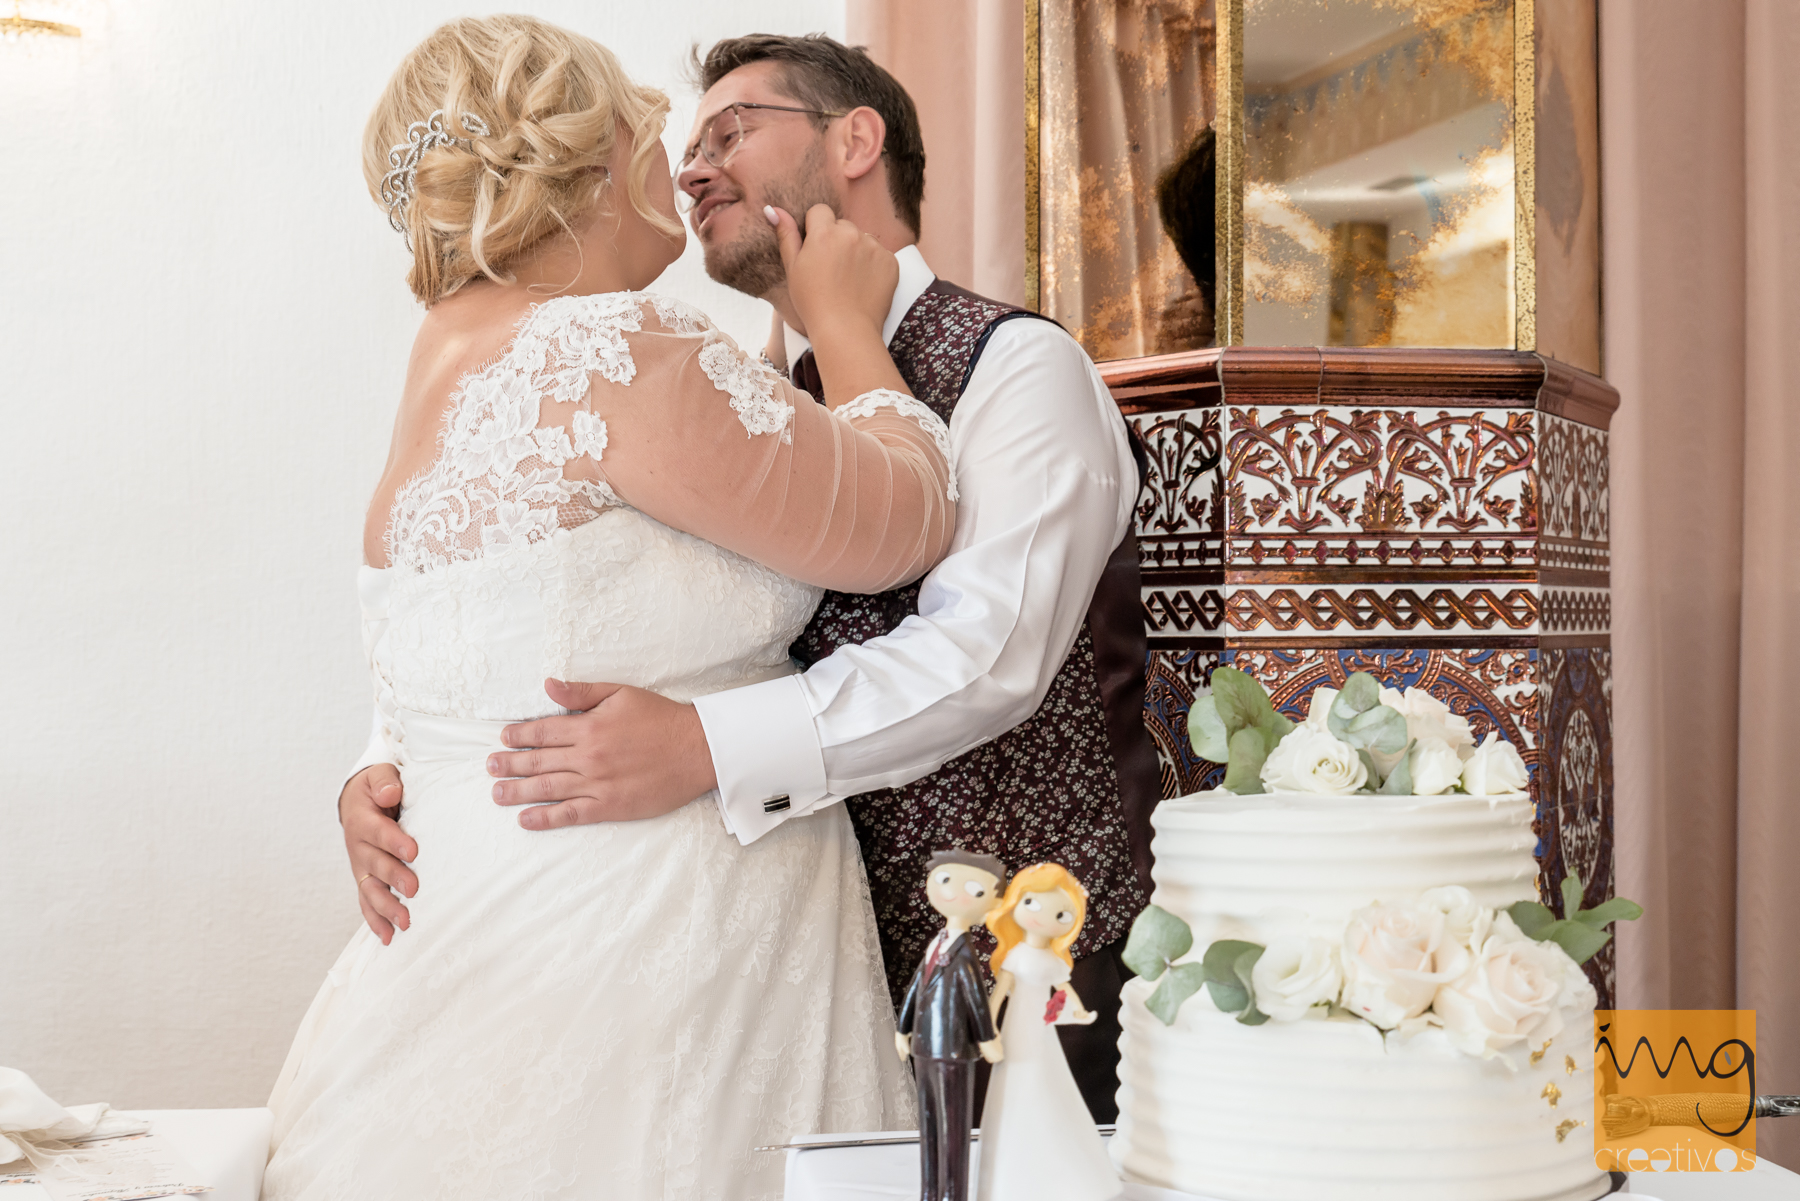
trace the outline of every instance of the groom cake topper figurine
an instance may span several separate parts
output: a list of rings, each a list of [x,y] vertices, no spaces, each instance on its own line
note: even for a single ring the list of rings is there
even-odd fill
[[[999,1063],[1002,1049],[990,1013],[978,954],[966,936],[972,926],[982,924],[1000,899],[1006,869],[994,856],[956,850],[936,852],[927,863],[926,893],[930,906],[947,920],[945,926],[929,944],[904,997],[899,1013],[896,1047],[903,1060],[910,1057],[918,1090],[921,1157],[921,1201],[967,1201],[976,1058]]]

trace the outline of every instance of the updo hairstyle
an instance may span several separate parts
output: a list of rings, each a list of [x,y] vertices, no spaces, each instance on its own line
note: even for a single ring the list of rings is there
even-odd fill
[[[608,178],[595,170],[611,159],[621,127],[631,136],[632,152],[623,188],[626,199],[653,228],[674,235],[679,225],[653,208],[644,187],[669,106],[664,93],[632,83],[610,51],[591,39],[530,16],[504,15],[454,20],[437,29],[402,61],[368,120],[362,148],[366,183],[378,203],[392,148],[407,144],[409,126],[442,109],[445,126],[460,140],[425,151],[419,161],[403,220],[414,258],[407,280],[416,297],[429,307],[478,275],[509,283],[508,265],[550,235],[567,230],[596,202]]]

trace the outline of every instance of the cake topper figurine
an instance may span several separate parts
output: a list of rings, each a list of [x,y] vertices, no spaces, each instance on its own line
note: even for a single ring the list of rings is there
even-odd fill
[[[1085,918],[1086,892],[1073,875],[1056,863],[1040,863],[1017,873],[988,921],[998,943],[989,960],[997,979],[989,1004],[996,1015],[1004,999],[1012,998],[1001,1030],[1002,1058],[992,1075],[983,1108],[978,1201],[1108,1201],[1120,1194],[1121,1184],[1069,1068],[1055,1026],[1091,1024],[1096,1018],[1070,986],[1072,963],[1070,951]]]
[[[989,1008],[978,954],[965,937],[972,926],[982,924],[999,897],[1006,870],[994,856],[956,850],[936,852],[927,863],[926,893],[930,906],[947,920],[944,929],[930,942],[905,995],[899,1015],[896,1047],[903,1061],[910,1057],[918,1091],[920,1117],[921,1201],[967,1201],[975,1061],[1000,1062],[1001,1050]]]

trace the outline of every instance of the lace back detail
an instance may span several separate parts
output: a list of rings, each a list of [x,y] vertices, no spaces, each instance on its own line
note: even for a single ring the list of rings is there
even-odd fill
[[[789,439],[793,408],[776,394],[774,373],[746,355],[700,311],[680,301],[644,293],[610,293],[556,299],[533,307],[519,324],[509,345],[490,365],[463,378],[452,398],[433,462],[396,493],[385,539],[391,567],[416,572],[480,557],[489,550],[537,543],[591,521],[606,509],[623,503],[597,471],[609,441],[606,423],[589,406],[590,377],[594,375],[617,385],[630,385],[638,372],[627,335],[644,332],[646,318],[653,316],[663,334],[701,339],[700,364],[752,435],[778,433]]]

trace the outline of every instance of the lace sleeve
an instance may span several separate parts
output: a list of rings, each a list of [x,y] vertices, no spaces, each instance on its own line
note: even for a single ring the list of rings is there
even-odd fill
[[[690,307],[649,297],[637,328],[622,333],[632,372],[593,370],[586,393],[569,417],[571,441],[594,465],[593,484],[658,520],[752,558],[795,579],[842,591],[880,592],[919,577],[947,553],[954,527],[954,489],[947,429],[928,408],[906,395],[881,389],[831,411],[748,355]]]

